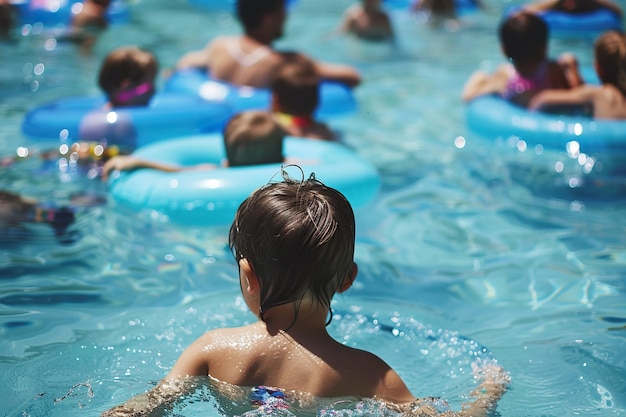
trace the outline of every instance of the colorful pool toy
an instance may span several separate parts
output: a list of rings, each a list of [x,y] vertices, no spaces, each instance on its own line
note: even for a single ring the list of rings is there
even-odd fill
[[[231,223],[240,204],[251,192],[270,181],[280,172],[281,164],[269,164],[240,167],[220,167],[224,157],[223,140],[221,135],[213,134],[174,139],[153,144],[139,149],[133,154],[139,158],[182,166],[191,166],[213,162],[218,168],[203,170],[191,170],[172,173],[149,169],[143,169],[111,175],[109,182],[111,196],[119,205],[136,211],[153,210],[166,216],[168,220],[176,223],[197,226],[226,225]],[[301,166],[306,177],[313,173],[324,183],[341,191],[355,208],[367,204],[377,195],[380,185],[380,177],[375,167],[348,148],[338,143],[289,137],[285,141],[285,154],[289,161]]]
[[[256,109],[270,109],[271,99],[271,89],[240,86],[212,79],[204,71],[196,69],[176,71],[166,82],[164,86],[164,92],[183,93],[201,97],[209,102],[227,103],[237,111]],[[338,82],[322,81],[320,91],[320,104],[317,113],[318,117],[325,118],[349,114],[356,111],[356,102],[352,90],[345,85]]]

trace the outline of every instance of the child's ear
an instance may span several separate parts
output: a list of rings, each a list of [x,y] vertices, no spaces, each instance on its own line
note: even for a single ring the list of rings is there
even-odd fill
[[[358,267],[357,265],[354,261],[353,264],[348,276],[345,277],[344,281],[338,291],[340,293],[342,293],[349,289],[353,284],[355,280],[358,273]]]
[[[240,271],[245,276],[246,282],[246,290],[249,292],[258,292],[260,285],[258,277],[254,270],[246,258],[242,258],[239,262]]]

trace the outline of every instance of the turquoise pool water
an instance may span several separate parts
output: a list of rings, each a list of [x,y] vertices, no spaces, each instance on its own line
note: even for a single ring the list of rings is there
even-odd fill
[[[337,318],[330,327],[334,335],[346,343],[373,350],[396,368],[417,396],[441,395],[457,410],[474,384],[468,362],[475,352],[495,357],[513,376],[512,388],[497,407],[501,416],[622,416],[626,414],[626,196],[623,177],[583,173],[580,164],[564,152],[525,150],[505,138],[489,141],[467,131],[459,92],[468,75],[477,68],[491,69],[502,61],[494,33],[501,11],[511,3],[489,2],[489,13],[468,17],[467,26],[454,33],[421,26],[399,11],[392,14],[399,37],[397,49],[328,36],[350,1],[301,0],[293,7],[281,48],[299,48],[317,58],[353,63],[363,72],[364,84],[357,90],[358,114],[328,122],[343,134],[345,143],[377,166],[384,180],[381,194],[373,204],[357,212],[357,258],[360,273],[354,289],[336,299]],[[74,230],[81,234],[74,244],[58,245],[46,231],[35,228],[28,242],[6,234],[0,239],[0,416],[40,416],[95,415],[154,385],[167,372],[184,347],[206,330],[217,326],[242,324],[253,320],[238,295],[235,265],[227,248],[226,228],[201,229],[177,226],[119,210],[110,204],[83,212]],[[215,34],[238,31],[231,16],[194,9],[182,0],[132,1],[132,23],[114,27],[100,39],[91,55],[82,55],[73,47],[33,36],[0,46],[0,156],[12,155],[17,147],[30,145],[19,131],[24,113],[32,107],[65,96],[97,93],[95,78],[102,56],[115,46],[133,42],[153,50],[166,69],[185,51],[202,45]],[[106,186],[97,180],[72,180],[43,170],[36,158],[0,170],[0,187],[45,199],[65,200],[79,190],[106,197]],[[555,40],[550,46],[553,55],[565,50],[576,51],[583,65],[591,65],[591,39]],[[209,399],[199,395],[175,411],[173,415],[216,415]],[[619,164],[624,155],[611,153],[595,155],[604,166]]]

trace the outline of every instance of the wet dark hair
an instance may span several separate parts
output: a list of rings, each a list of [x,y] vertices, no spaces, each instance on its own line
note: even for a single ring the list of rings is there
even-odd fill
[[[269,14],[276,12],[285,6],[285,0],[237,0],[237,17],[246,30],[257,28],[261,23],[264,17]]]
[[[100,87],[105,93],[114,106],[147,105],[155,92],[154,87],[154,83],[158,70],[158,63],[156,58],[152,53],[138,47],[132,46],[126,46],[117,48],[108,54],[101,66],[98,78],[98,83]],[[131,94],[129,95],[130,99],[123,100],[119,100],[115,97],[121,92],[123,81],[129,81],[130,85],[127,89]],[[134,94],[131,90],[145,83],[147,88]]]
[[[319,104],[319,95],[320,81],[314,65],[311,61],[305,58],[295,60],[288,60],[279,67],[277,74],[272,84],[272,91],[276,96],[280,106],[280,110],[285,113],[297,116],[310,116],[317,108]]]
[[[517,62],[524,62],[543,59],[547,48],[549,33],[548,26],[542,18],[532,13],[526,12],[519,12],[510,16],[503,21],[499,28],[499,37],[505,55],[512,60],[514,64]]]
[[[300,302],[308,293],[323,306],[330,308],[331,297],[337,292],[351,272],[353,265],[355,238],[355,222],[353,210],[345,196],[335,189],[326,186],[312,176],[306,181],[296,181],[283,174],[284,181],[268,184],[255,191],[240,205],[230,230],[229,244],[236,261],[245,258],[258,276],[260,283],[260,318],[264,321],[264,313],[273,307],[294,302],[296,321]],[[333,318],[331,310],[329,321]]]
[[[594,44],[594,55],[600,71],[599,75],[603,83],[611,84],[618,88],[622,94],[626,96],[626,37],[622,33],[615,31],[608,31],[599,37]]]
[[[264,164],[279,163],[284,162],[283,144],[286,133],[282,127],[269,112],[250,110],[235,114],[227,123],[223,131],[223,137],[226,156],[230,167]]]

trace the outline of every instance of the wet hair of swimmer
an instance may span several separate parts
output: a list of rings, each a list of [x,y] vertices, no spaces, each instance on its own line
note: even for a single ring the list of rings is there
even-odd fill
[[[237,17],[246,30],[255,29],[260,26],[265,17],[286,8],[285,0],[237,0]]]
[[[515,64],[544,59],[547,49],[549,30],[547,25],[542,18],[533,13],[527,12],[518,12],[506,18],[501,24],[499,28],[499,36],[504,54]]]
[[[297,319],[300,303],[304,297],[311,296],[330,311],[329,324],[332,319],[331,298],[342,286],[352,270],[355,244],[355,219],[351,205],[343,194],[317,180],[313,175],[307,180],[299,181],[292,179],[283,172],[283,181],[270,183],[253,192],[239,207],[229,233],[229,244],[235,260],[246,259],[260,280],[260,296],[259,317],[265,322],[265,313],[273,307],[289,303],[295,303],[294,324]]]
[[[286,133],[284,129],[276,120],[273,115],[267,112],[250,110],[238,113],[228,121],[223,131],[224,146],[229,167],[279,163],[284,162],[283,144]]]
[[[594,53],[599,77],[603,83],[607,83],[612,85],[619,89],[622,94],[626,96],[626,36],[620,32],[614,31],[607,31],[594,42]]]

